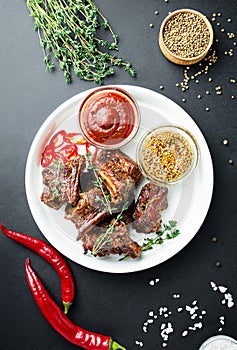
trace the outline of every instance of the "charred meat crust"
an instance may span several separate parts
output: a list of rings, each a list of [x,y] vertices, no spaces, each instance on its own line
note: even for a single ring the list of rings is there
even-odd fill
[[[59,209],[62,205],[66,203],[65,214],[65,218],[72,221],[75,225],[78,231],[78,238],[82,243],[85,253],[92,250],[100,235],[105,234],[107,229],[114,224],[114,228],[110,236],[109,240],[105,241],[96,254],[98,256],[106,256],[112,254],[123,254],[128,255],[133,258],[139,257],[141,253],[141,247],[131,239],[127,230],[127,225],[131,224],[139,232],[148,233],[157,231],[162,223],[160,212],[168,206],[167,197],[167,189],[148,183],[142,188],[135,206],[135,188],[141,177],[142,176],[137,164],[128,156],[119,150],[101,150],[95,162],[94,162],[98,176],[102,179],[103,193],[101,187],[96,185],[96,178],[93,171],[85,171],[86,160],[84,156],[79,156],[65,163],[59,162],[46,168],[42,172],[44,188],[41,197],[42,202],[55,209]],[[128,209],[123,212],[122,220],[116,222],[116,218],[119,214],[125,202],[128,202]],[[109,196],[110,200],[111,212],[106,205],[105,196]],[[80,186],[85,185],[82,192]],[[90,182],[89,187],[86,183]]]
[[[140,256],[141,252],[141,247],[135,242],[131,239],[128,233],[126,225],[122,221],[115,223],[115,228],[108,241],[101,248],[95,255],[100,257],[107,256],[111,254],[116,254],[120,255],[123,254],[128,255],[132,258],[136,258]],[[78,236],[81,241],[84,249],[85,255],[88,251],[92,251],[94,246],[96,243],[99,236],[104,233],[109,226],[103,228],[95,228],[91,233],[87,234],[84,233]],[[113,224],[114,220],[113,218],[110,224]]]
[[[68,203],[72,205],[76,205],[79,197],[80,187],[80,175],[85,166],[85,156],[80,155],[72,160],[70,160],[64,164],[63,162],[59,160],[43,170],[42,173],[44,187],[43,192],[41,196],[41,201],[50,207],[55,209],[59,209],[63,204]]]
[[[161,225],[162,221],[160,212],[168,207],[168,199],[167,201],[168,190],[167,188],[158,186],[151,183],[147,183],[147,184],[143,186],[140,193],[137,201],[135,210],[134,215],[134,220],[133,225],[137,232],[149,233],[158,231]]]
[[[102,150],[99,154],[95,162],[95,166],[99,169],[99,176],[103,179],[103,183],[107,189],[111,197],[111,202],[115,204],[121,203],[127,200],[131,193],[134,192],[136,183],[141,179],[141,173],[136,162],[135,162],[128,156],[122,152],[118,150]]]
[[[94,188],[86,192],[82,193],[81,192],[79,196],[80,198],[76,206],[67,206],[65,212],[65,218],[72,221],[75,225],[78,231],[78,238],[81,233],[87,233],[90,231],[103,220],[110,215],[104,204],[103,199],[102,191],[98,188]]]

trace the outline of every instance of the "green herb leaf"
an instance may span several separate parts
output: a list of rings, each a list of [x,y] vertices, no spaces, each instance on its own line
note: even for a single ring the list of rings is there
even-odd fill
[[[143,242],[141,246],[141,248],[142,252],[153,249],[154,245],[162,245],[166,239],[167,240],[168,240],[176,238],[180,233],[180,232],[177,228],[177,222],[175,221],[168,221],[169,224],[163,224],[161,230],[157,231],[154,238],[146,237]],[[120,261],[124,260],[130,257],[126,255],[119,260]]]
[[[114,74],[113,66],[121,66],[133,76],[136,74],[130,63],[121,58],[117,59],[109,52],[112,50],[118,50],[118,37],[114,32],[108,21],[103,15],[93,1],[89,0],[27,0],[27,6],[34,21],[34,28],[38,33],[47,70],[51,72],[54,68],[54,64],[51,59],[50,54],[59,62],[60,69],[64,71],[64,75],[67,83],[71,83],[71,70],[81,79],[92,81],[102,85],[104,77]],[[106,40],[98,37],[98,31],[101,27],[110,33],[110,39]],[[99,34],[102,35],[101,29]]]

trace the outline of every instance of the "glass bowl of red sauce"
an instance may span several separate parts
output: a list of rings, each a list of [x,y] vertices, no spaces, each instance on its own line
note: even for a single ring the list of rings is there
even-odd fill
[[[123,147],[135,137],[140,125],[140,112],[135,99],[125,90],[119,87],[112,87],[108,86],[104,87],[98,88],[89,93],[82,102],[79,109],[79,124],[84,138],[90,143],[96,147],[106,149],[114,149]]]

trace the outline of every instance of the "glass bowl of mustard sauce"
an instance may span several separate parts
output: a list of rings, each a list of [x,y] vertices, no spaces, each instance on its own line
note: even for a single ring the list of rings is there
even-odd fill
[[[188,131],[179,126],[166,125],[156,127],[145,133],[139,142],[137,149],[137,161],[142,174],[150,181],[158,185],[165,186],[177,184],[188,179],[194,172],[197,167],[199,159],[199,147],[193,135]]]
[[[97,88],[87,95],[85,99],[82,102],[79,109],[79,123],[81,131],[84,137],[88,142],[96,147],[104,149],[114,149],[123,147],[134,138],[139,128],[141,118],[139,108],[133,96],[123,89],[115,86],[108,86],[106,87]]]

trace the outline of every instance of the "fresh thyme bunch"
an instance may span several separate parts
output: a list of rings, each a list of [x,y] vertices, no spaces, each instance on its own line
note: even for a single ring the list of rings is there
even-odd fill
[[[71,70],[82,79],[96,82],[102,84],[104,78],[110,75],[114,74],[114,66],[122,66],[134,77],[136,73],[130,62],[126,62],[123,58],[118,58],[109,51],[114,50],[118,50],[118,37],[113,31],[108,21],[99,10],[97,6],[90,0],[27,0],[27,6],[30,10],[30,14],[34,19],[34,27],[38,32],[47,70],[51,71],[55,68],[51,57],[54,56],[59,63],[60,69],[64,71],[64,75],[67,83],[71,82]],[[102,27],[110,32],[111,42],[102,39],[98,37],[98,29]]]

